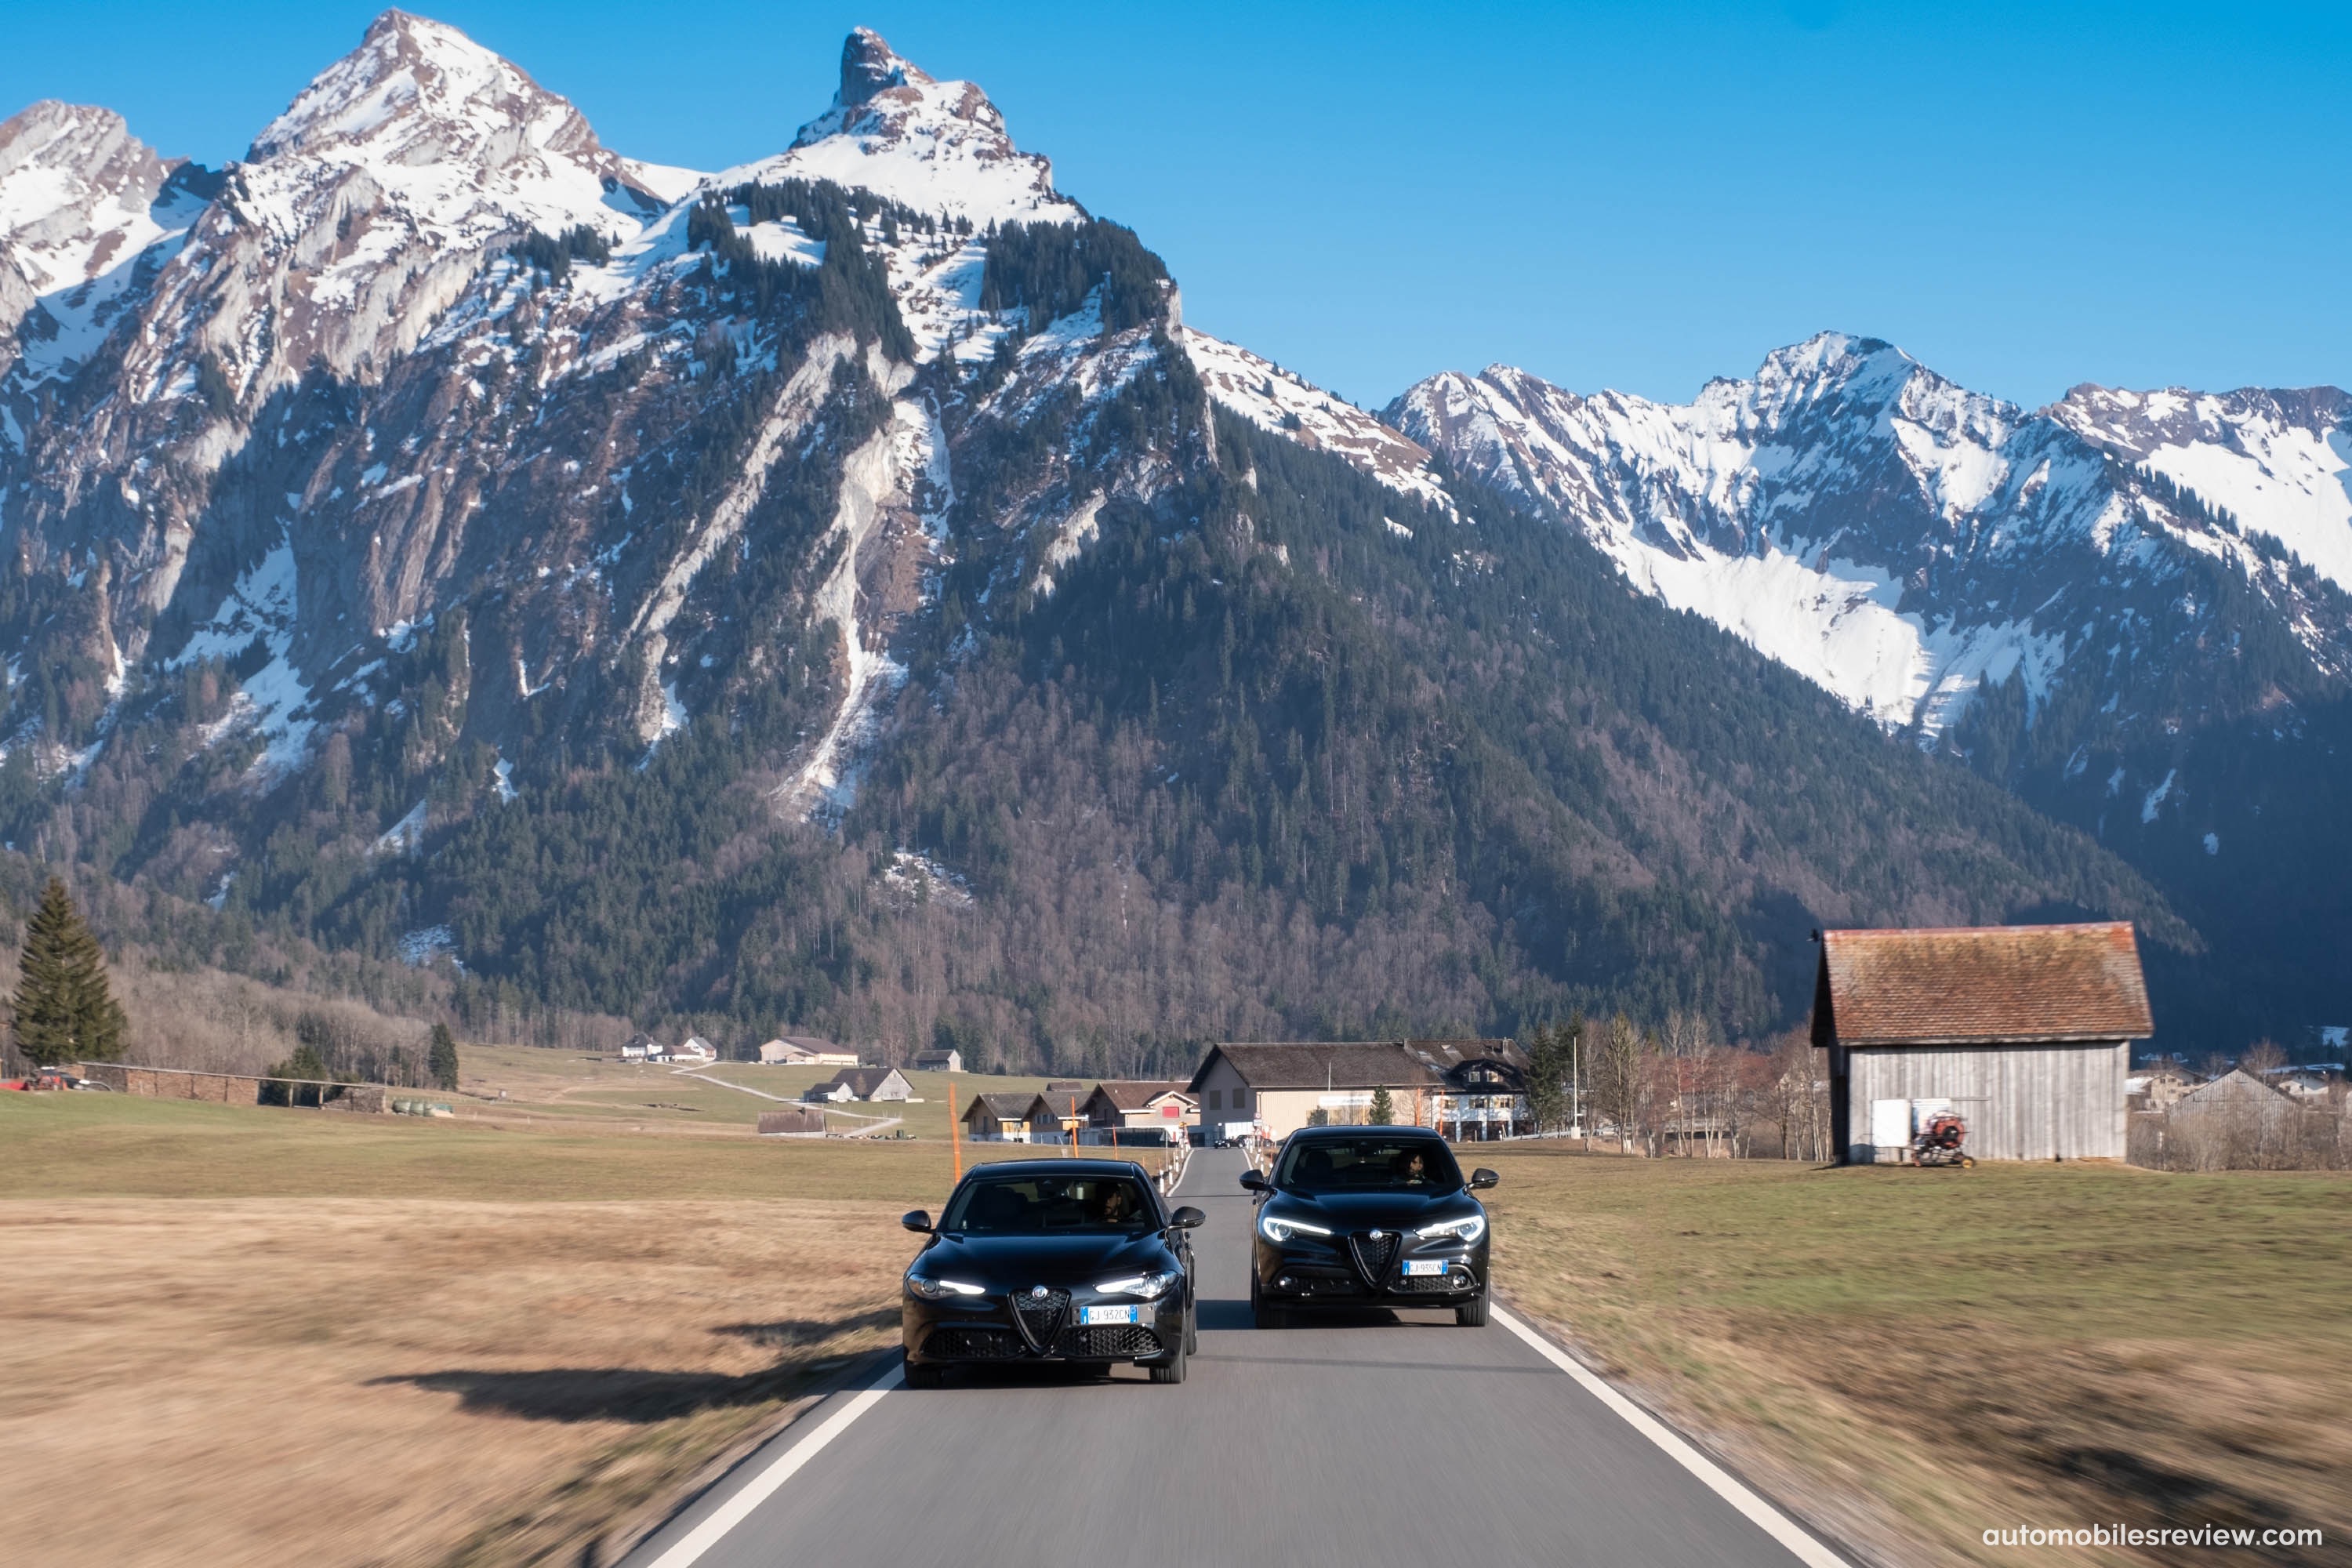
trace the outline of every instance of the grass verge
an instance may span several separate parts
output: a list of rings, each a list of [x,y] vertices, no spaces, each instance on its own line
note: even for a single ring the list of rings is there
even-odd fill
[[[2322,1528],[2329,1544],[2263,1552],[2271,1563],[2345,1563],[2352,1531],[2352,1182],[2335,1174],[2164,1175],[2107,1165],[1982,1165],[1970,1172],[1627,1159],[1521,1150],[1465,1152],[1504,1175],[1495,1194],[1496,1270],[1514,1306],[1553,1325],[1652,1404],[1709,1439],[1767,1488],[1880,1561],[1912,1563],[2210,1562],[2210,1550],[1986,1547],[1980,1532],[1994,1528],[2210,1523]]]

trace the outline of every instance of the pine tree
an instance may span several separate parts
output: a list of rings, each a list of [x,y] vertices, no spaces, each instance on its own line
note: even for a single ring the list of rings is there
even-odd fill
[[[1370,1100],[1367,1121],[1375,1125],[1385,1125],[1393,1122],[1393,1104],[1389,1089],[1384,1085],[1375,1089]]]
[[[454,1037],[446,1025],[436,1023],[431,1031],[428,1061],[428,1071],[436,1087],[445,1090],[455,1090],[458,1085],[458,1056]]]
[[[39,1066],[55,1066],[72,1061],[119,1059],[127,1022],[108,984],[103,951],[73,905],[61,879],[52,877],[26,929],[15,1005],[15,1038],[18,1051]]]

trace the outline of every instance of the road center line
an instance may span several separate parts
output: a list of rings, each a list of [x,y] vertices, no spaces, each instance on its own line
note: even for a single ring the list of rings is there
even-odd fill
[[[1538,1351],[1651,1442],[1811,1568],[1852,1568],[1851,1564],[1651,1415],[1517,1317],[1498,1306],[1492,1309],[1493,1319]]]
[[[689,1568],[852,1424],[880,1402],[887,1393],[903,1384],[903,1368],[894,1361],[887,1372],[825,1419],[809,1434],[777,1457],[730,1497],[698,1525],[653,1561],[648,1568]]]

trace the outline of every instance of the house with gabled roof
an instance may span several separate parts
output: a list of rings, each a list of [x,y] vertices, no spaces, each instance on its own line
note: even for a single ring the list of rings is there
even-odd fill
[[[977,1142],[1014,1142],[1050,1141],[1059,1131],[1056,1114],[1042,1095],[1033,1092],[1021,1093],[986,1091],[975,1095],[961,1118],[966,1137]]]
[[[845,1102],[856,1101],[904,1101],[912,1098],[910,1082],[896,1068],[857,1068],[842,1069],[830,1079],[802,1092],[803,1101]]]
[[[2133,929],[2127,921],[2042,926],[1823,931],[1821,941],[1811,1038],[1828,1056],[1832,1144],[1845,1163],[1901,1163],[1928,1118],[1948,1111],[1967,1122],[1966,1152],[1979,1160],[2122,1159],[2126,1153],[2126,1079],[2131,1041],[2147,1037],[2154,1029]]]
[[[1362,1123],[1370,1119],[1378,1090],[1388,1089],[1391,1121],[1442,1129],[1454,1138],[1492,1138],[1528,1130],[1528,1057],[1513,1040],[1476,1038],[1395,1040],[1377,1042],[1222,1042],[1212,1047],[1186,1088],[1200,1100],[1200,1123],[1229,1133],[1238,1127],[1276,1139],[1307,1125]]]
[[[1084,1125],[1096,1130],[1150,1127],[1174,1128],[1198,1124],[1199,1103],[1181,1080],[1107,1080],[1097,1084],[1079,1108]]]

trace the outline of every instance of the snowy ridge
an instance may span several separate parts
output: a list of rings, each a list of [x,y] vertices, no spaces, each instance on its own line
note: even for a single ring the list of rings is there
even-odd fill
[[[1247,350],[1187,328],[1181,340],[1212,397],[1222,406],[1267,430],[1282,434],[1303,446],[1339,456],[1398,492],[1451,511],[1452,504],[1428,465],[1429,452],[1380,420]]]
[[[2352,562],[2352,501],[2338,484],[2349,443],[2319,417],[2280,418],[2260,395],[2237,395],[2227,439],[2166,445],[2165,433],[2126,425],[2115,411],[2145,407],[2130,395],[2077,393],[2066,407],[2037,416],[1957,386],[1885,342],[1826,333],[1769,355],[1752,379],[1711,382],[1689,405],[1671,405],[1609,392],[1582,397],[1507,366],[1434,376],[1410,389],[1385,415],[1402,430],[1489,481],[1549,504],[1612,559],[1638,589],[1717,623],[1888,726],[1932,739],[1960,713],[1979,680],[2021,674],[2030,704],[2039,705],[2069,655],[2108,637],[2095,586],[2104,571],[2156,580],[2175,573],[2183,548],[2232,562],[2251,577],[2264,567],[2251,546],[2145,491],[2110,456],[2143,460],[2196,488],[2246,494],[2229,476],[2262,474],[2285,502],[2247,524],[2286,535],[2281,512],[2309,506],[2302,539],[2319,561],[2335,542]],[[2305,624],[2304,637],[2325,666],[2338,666],[2352,628]],[[2126,615],[2105,658],[2130,646]]]
[[[2047,413],[2085,442],[2150,468],[2234,514],[2242,525],[2276,540],[2337,585],[2352,590],[2352,398],[2332,387],[2280,393],[2250,388],[2219,395],[2172,389],[2140,394],[2086,385],[2076,388]]]

